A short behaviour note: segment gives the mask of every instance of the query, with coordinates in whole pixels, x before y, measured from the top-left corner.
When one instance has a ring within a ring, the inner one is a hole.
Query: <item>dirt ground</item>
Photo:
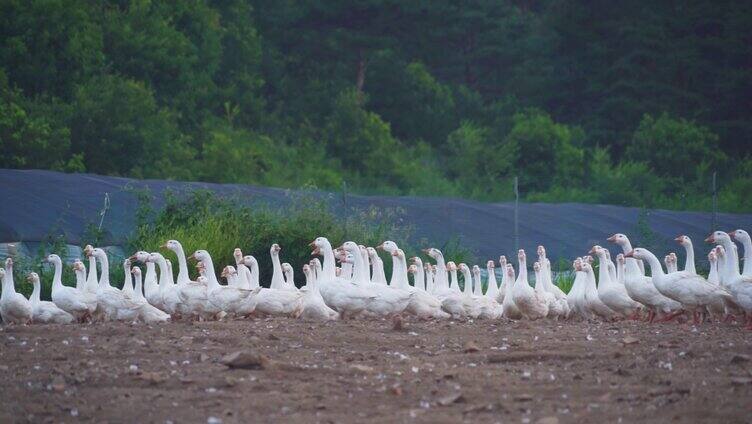
[[[94,324],[88,325],[9,327],[0,328],[0,422],[127,422],[152,423],[327,422],[501,422],[524,423],[712,422],[734,423],[752,421],[752,334],[734,325],[708,324],[695,328],[689,324],[514,322],[420,322],[405,318],[401,330],[395,330],[391,321],[356,320],[323,324],[276,318],[219,322],[180,322],[163,325]],[[239,350],[259,357],[256,369],[228,368],[221,359]]]

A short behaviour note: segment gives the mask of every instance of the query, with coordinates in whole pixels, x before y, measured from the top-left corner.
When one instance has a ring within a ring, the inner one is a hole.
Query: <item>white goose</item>
[[[443,319],[448,318],[451,316],[442,310],[442,303],[437,297],[423,289],[410,286],[407,280],[407,275],[406,268],[407,262],[404,252],[400,249],[396,249],[392,254],[395,266],[399,266],[399,272],[397,276],[401,281],[398,285],[411,293],[410,301],[406,310],[421,319]],[[414,272],[418,273],[417,266]],[[422,275],[422,268],[420,271]]]
[[[596,315],[601,318],[607,320],[611,319],[615,316],[615,312],[604,303],[600,299],[596,285],[596,278],[591,264],[586,260],[581,266],[582,271],[586,274],[585,297],[585,307],[591,314]]]
[[[270,289],[297,291],[295,285],[291,282],[287,282],[285,281],[279,257],[279,253],[281,249],[279,245],[275,243],[270,248],[270,252],[273,268],[273,273],[270,286]]]
[[[233,252],[233,257],[235,261],[235,265],[238,275],[237,283],[241,289],[251,290],[250,275],[250,270],[245,266],[244,261],[244,257],[241,248],[235,248]]]
[[[44,260],[54,266],[54,272],[51,291],[51,300],[59,308],[72,315],[79,320],[83,320],[91,316],[97,307],[97,295],[71,287],[62,285],[62,260],[57,254],[50,254]]]
[[[487,267],[488,281],[485,296],[493,300],[500,305],[502,303],[497,300],[499,296],[500,292],[496,277],[495,268],[495,263],[492,259],[487,262]]]
[[[149,253],[144,251],[138,251],[130,257],[131,261],[137,261],[146,264],[147,269],[143,284],[144,288],[144,296],[147,302],[161,310],[165,310],[155,267],[155,262],[149,260]]]
[[[88,292],[96,294],[98,290],[99,286],[99,280],[97,276],[97,261],[95,256],[91,255],[88,256],[89,266],[88,274],[86,277],[86,282],[85,287]],[[93,250],[93,246],[87,244],[84,248],[84,253],[88,252]]]
[[[130,273],[131,263],[130,259],[126,258],[123,263],[124,277],[123,283],[121,289],[121,290],[126,297],[130,299],[134,299],[134,291],[132,278],[132,274]]]
[[[747,319],[747,329],[752,330],[752,277],[740,274],[738,260],[734,253],[734,245],[728,233],[720,231],[716,231],[706,239],[706,242],[715,243],[719,243],[724,249],[726,253],[726,257],[723,261],[723,268],[719,268],[720,278],[722,286],[730,292],[733,297],[733,302],[746,313]]]
[[[410,260],[412,262],[411,267],[413,269],[412,273],[414,274],[414,286],[418,289],[423,291],[430,292],[427,285],[426,277],[425,272],[424,265],[421,258],[417,257],[411,257]]]
[[[159,268],[159,289],[161,300],[161,305],[155,305],[175,318],[180,315],[180,306],[182,302],[178,286],[172,283],[170,274],[167,262],[162,254],[157,252],[151,252],[147,258],[147,262],[156,263]]]
[[[347,241],[339,248],[353,256],[348,256],[348,263],[352,261],[353,276],[352,281],[369,291],[374,295],[373,299],[369,302],[367,309],[369,312],[378,316],[390,317],[401,313],[405,311],[410,303],[412,293],[402,287],[408,286],[406,282],[401,281],[400,268],[397,259],[393,256],[393,270],[391,285],[383,286],[379,284],[370,284],[367,267],[363,260],[360,250],[357,244],[351,241]]]
[[[502,274],[502,280],[499,288],[499,292],[497,296],[497,302],[503,304],[506,296],[510,291],[511,286],[513,283],[514,279],[510,280],[507,279],[507,259],[505,255],[501,255],[499,258],[499,263]]]
[[[365,288],[344,278],[340,278],[335,275],[335,259],[333,250],[329,241],[324,237],[318,237],[309,245],[314,248],[312,255],[321,255],[323,259],[322,273],[318,280],[318,286],[322,296],[328,306],[340,313],[343,319],[347,315],[356,314],[366,310],[369,304],[376,296]]]
[[[630,298],[643,305],[649,309],[648,319],[651,323],[657,315],[661,321],[668,320],[682,313],[681,308],[681,304],[661,294],[652,283],[651,278],[644,275],[643,262],[633,258],[627,258],[625,266],[625,287]],[[626,235],[618,233],[608,238],[608,241],[615,243],[621,247],[625,255],[632,251],[632,246]]]
[[[557,319],[560,316],[565,316],[565,307],[556,298],[552,292],[546,290],[546,285],[545,278],[543,275],[544,271],[541,266],[540,262],[535,261],[533,265],[534,275],[534,289],[542,299],[544,299],[548,306],[548,311],[547,318]]]
[[[502,316],[503,310],[501,305],[496,302],[495,298],[481,293],[480,295],[476,294],[475,300],[481,308],[481,313],[480,318],[487,319],[498,319]],[[482,287],[481,273],[479,268],[476,264],[472,269],[473,279],[473,287]],[[492,284],[490,280],[488,284]]]
[[[461,293],[456,292],[449,287],[447,272],[447,265],[441,251],[435,248],[422,250],[436,261],[436,268],[432,278],[434,288],[433,293],[442,303],[442,310],[450,315],[454,318],[461,318],[466,315],[463,303],[463,299]]]
[[[612,310],[623,317],[631,316],[634,317],[637,312],[642,306],[630,298],[624,286],[613,280],[611,274],[608,270],[606,264],[608,260],[605,249],[595,244],[589,253],[595,254],[598,258],[601,265],[599,268],[599,278],[597,290],[598,295],[602,302]]]
[[[536,320],[548,316],[548,305],[546,299],[539,293],[529,285],[527,277],[526,258],[524,250],[520,249],[518,253],[518,259],[519,273],[512,289],[511,295],[514,303],[522,315],[527,319]]]
[[[693,245],[691,240],[688,236],[684,235],[680,235],[675,238],[675,241],[685,249],[686,255],[685,265],[684,270],[693,274],[697,274],[695,264],[694,250]]]
[[[294,275],[294,271],[293,268],[290,263],[284,262],[281,266],[284,278],[285,278],[286,285],[289,286],[295,287]]]
[[[259,278],[259,268],[257,259],[251,255],[247,255],[243,257],[242,263],[248,271],[249,285],[248,289],[253,290],[260,287]]]
[[[502,278],[501,291],[503,295],[502,308],[504,317],[517,320],[522,318],[522,314],[514,302],[512,295],[512,290],[514,286],[514,281],[516,280],[514,268],[512,264],[505,264],[505,270]]]
[[[722,288],[708,283],[704,278],[686,271],[679,271],[668,274],[664,272],[659,260],[652,252],[643,248],[636,248],[624,257],[633,257],[646,261],[650,265],[653,283],[660,293],[682,304],[683,308],[694,312],[694,323],[699,324],[699,313],[704,312],[704,308],[710,304],[725,299],[731,299],[731,294]]]
[[[303,272],[306,277],[307,282],[304,290],[300,291],[304,293],[301,300],[302,308],[300,318],[305,320],[320,321],[324,321],[335,320],[339,318],[339,314],[334,310],[327,306],[319,290],[316,279],[314,277],[312,267],[308,264],[303,264]]]
[[[234,287],[220,285],[216,277],[212,258],[206,250],[197,250],[191,256],[205,265],[206,274],[208,279],[207,292],[207,298],[209,303],[215,308],[228,313],[237,313],[244,309],[244,304],[252,293],[250,290],[245,290]]]
[[[109,279],[109,262],[105,251],[100,248],[94,248],[84,252],[89,256],[95,256],[101,267],[101,274],[98,287],[97,296],[97,310],[101,312],[105,320],[111,320],[134,321],[138,318],[139,307],[137,303],[125,296],[122,291],[111,286]]]
[[[479,318],[482,312],[481,305],[476,301],[476,297],[473,292],[473,282],[471,272],[468,266],[464,263],[460,263],[458,267],[452,267],[451,269],[454,279],[455,286],[459,286],[459,282],[457,278],[457,270],[462,273],[463,279],[463,286],[462,295],[464,311],[467,316],[473,319]]]
[[[746,230],[738,229],[733,231],[728,232],[729,237],[733,240],[737,242],[742,244],[744,256],[743,257],[744,262],[742,271],[740,275],[747,276],[752,276],[752,240]]]
[[[172,279],[173,274],[171,264],[169,260],[165,260],[167,267],[167,281],[168,287],[174,287],[180,301],[177,305],[177,311],[181,315],[197,318],[198,317],[209,318],[213,317],[220,312],[216,307],[211,305],[208,299],[207,289],[207,285],[198,282],[190,280],[186,257],[184,249],[181,243],[176,240],[169,240],[160,247],[168,249],[174,253],[178,261],[178,272],[177,281],[176,285]]]
[[[424,273],[425,277],[426,291],[431,294],[435,294],[434,278],[434,274],[433,265],[429,263],[424,263]]]
[[[721,286],[720,281],[718,261],[716,254],[716,250],[714,247],[708,254],[708,260],[710,268],[707,280],[709,284],[716,286]],[[712,316],[721,320],[726,316],[729,302],[714,302],[708,306],[708,310]],[[722,248],[721,246],[717,246],[717,248]]]
[[[159,309],[149,304],[142,291],[143,284],[142,273],[140,267],[132,267],[129,271],[135,280],[135,284],[133,300],[140,305],[139,318],[146,323],[156,323],[169,321],[171,319],[170,315]]]
[[[573,269],[575,273],[574,280],[569,292],[567,295],[567,301],[570,311],[569,318],[576,316],[578,316],[583,319],[589,319],[591,315],[590,311],[586,308],[585,293],[587,282],[587,277],[585,273],[582,269],[582,259],[577,257],[573,263]]]
[[[82,261],[75,259],[72,266],[76,280],[75,288],[80,291],[86,291],[86,276],[85,267]],[[77,271],[78,267],[83,269],[83,274]],[[28,275],[27,278],[28,281]]]
[[[67,324],[74,321],[74,316],[67,312],[61,309],[52,302],[46,301],[41,301],[40,297],[41,289],[40,280],[37,273],[32,272],[27,276],[27,280],[33,285],[33,291],[30,297],[29,301],[32,308],[33,318],[33,322],[38,323],[48,323]]]

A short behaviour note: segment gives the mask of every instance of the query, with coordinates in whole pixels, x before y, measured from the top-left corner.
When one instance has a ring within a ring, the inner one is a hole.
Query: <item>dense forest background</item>
[[[384,0],[322,1],[267,0],[161,1],[7,0],[0,2],[0,167],[37,168],[128,176],[339,189],[344,181],[355,192],[459,196],[485,200],[511,199],[513,176],[519,175],[522,195],[529,201],[569,201],[699,210],[711,208],[711,175],[717,170],[720,210],[752,212],[752,13],[752,3],[731,1],[583,2],[572,0],[449,1],[407,2]]]

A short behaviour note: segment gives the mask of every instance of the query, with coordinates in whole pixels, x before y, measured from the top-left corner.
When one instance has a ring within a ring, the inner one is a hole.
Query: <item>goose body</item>
[[[313,269],[306,263],[303,267],[303,272],[306,277],[307,283],[304,290],[301,290],[303,293],[301,300],[301,310],[300,318],[307,320],[318,321],[324,321],[335,320],[339,318],[339,314],[325,303],[323,298],[320,293],[316,281],[313,277]]]
[[[349,314],[356,314],[365,311],[370,303],[376,296],[358,283],[354,283],[349,280],[335,276],[335,262],[334,253],[330,243],[325,237],[318,237],[310,244],[314,249],[313,254],[323,256],[323,265],[321,275],[317,280],[320,292],[325,301],[328,306],[337,311],[342,315]]]
[[[443,254],[439,249],[431,248],[424,251],[431,257],[436,260],[436,268],[432,278],[433,284],[433,293],[435,297],[441,301],[441,305],[442,310],[454,318],[462,318],[466,316],[462,294],[451,289],[450,290],[447,272],[447,264],[444,259]],[[453,267],[453,262],[449,264]]]
[[[505,270],[500,290],[503,295],[502,308],[504,317],[511,319],[522,319],[522,314],[514,302],[512,295],[513,283],[516,279],[514,269],[512,264],[505,264]]]
[[[142,273],[139,267],[128,268],[127,270],[132,276],[135,281],[132,299],[139,305],[139,319],[146,323],[156,323],[165,322],[170,320],[170,315],[148,303],[142,291],[143,284]]]
[[[101,248],[96,248],[86,251],[89,256],[94,255],[101,266],[102,271],[96,296],[98,309],[106,320],[112,320],[133,321],[137,320],[139,309],[138,304],[124,295],[122,291],[111,286],[109,280],[109,263],[106,253]]]
[[[54,266],[54,273],[51,292],[51,300],[56,306],[80,320],[92,314],[97,309],[97,295],[83,290],[79,290],[73,287],[65,286],[62,283],[62,260],[57,254],[51,254],[46,257],[46,261]]]
[[[548,304],[546,300],[540,293],[535,291],[529,284],[527,279],[526,258],[524,250],[518,251],[518,259],[520,271],[514,283],[512,290],[512,299],[522,316],[530,320],[534,320],[546,317],[549,311]]]
[[[625,256],[643,260],[648,263],[651,269],[652,279],[655,286],[661,294],[680,303],[684,309],[692,310],[709,305],[717,301],[721,301],[725,298],[731,298],[731,294],[721,287],[712,285],[699,275],[686,271],[677,271],[667,274],[663,270],[659,260],[652,252],[643,248],[637,248]]]
[[[592,314],[604,319],[612,319],[616,313],[604,303],[600,298],[596,285],[596,279],[591,265],[587,262],[582,264],[582,269],[586,276],[585,295],[585,308]]]
[[[630,298],[625,287],[611,278],[617,274],[610,273],[607,268],[606,263],[611,261],[607,257],[606,250],[598,246],[594,246],[591,252],[597,255],[601,265],[599,269],[599,278],[597,290],[600,300],[610,309],[623,317],[632,315],[642,306]]]
[[[632,258],[627,258],[625,265],[625,288],[630,298],[650,309],[653,314],[667,314],[681,309],[681,304],[661,294],[654,285],[651,278],[644,275],[643,261]],[[625,256],[632,251],[632,246],[628,238],[622,234],[615,234],[607,240],[617,244],[621,247]]]
[[[56,306],[53,302],[40,300],[41,287],[38,274],[32,272],[26,279],[33,284],[33,291],[29,299],[32,309],[34,323],[49,323],[66,324],[71,323],[75,320],[74,316]]]

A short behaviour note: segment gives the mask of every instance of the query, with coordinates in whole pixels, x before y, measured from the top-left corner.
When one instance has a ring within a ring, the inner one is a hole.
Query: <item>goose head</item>
[[[721,231],[714,231],[713,233],[708,236],[705,240],[705,242],[712,243],[725,243],[723,242],[731,243],[731,239],[728,233]]]
[[[626,258],[625,260],[624,254],[620,253],[619,253],[616,258],[617,262],[620,264],[625,264],[626,262]]]
[[[134,267],[132,267],[130,272],[138,279],[141,277],[142,272],[140,268],[136,266]]]
[[[506,267],[506,272],[507,276],[509,279],[509,281],[514,281],[515,279],[515,272],[514,268],[511,264],[507,264]]]
[[[446,267],[447,271],[457,271],[458,267],[457,266],[453,261],[450,261],[446,263]]]
[[[201,284],[206,285],[208,284],[208,278],[202,275],[203,276],[199,276],[196,281]]]
[[[318,237],[310,243],[309,242],[309,246],[313,248],[312,255],[321,255],[321,249],[325,249],[327,248],[331,249],[331,245],[328,239],[324,237]]]
[[[416,267],[423,267],[423,263],[421,258],[416,256],[415,257],[411,257],[410,260],[412,263],[416,265]]]
[[[726,252],[724,247],[720,245],[717,245],[714,250],[715,250],[716,258],[718,259],[724,257]]]
[[[539,272],[540,270],[540,263],[537,261],[533,263],[533,269],[535,272]]]
[[[592,265],[593,261],[594,263],[594,259],[592,256],[588,255],[587,255],[583,257],[583,263],[587,263]]]
[[[293,268],[290,263],[284,262],[286,263],[282,263],[281,266],[282,269],[285,274],[294,272],[293,271]]]
[[[505,255],[501,255],[499,258],[499,263],[501,268],[504,269],[506,268],[507,263],[507,259]]]
[[[582,259],[580,258],[576,258],[573,262],[573,269],[575,269],[575,271],[581,271],[582,269]]]
[[[378,254],[375,248],[371,247],[367,247],[366,250],[370,259],[373,260]]]
[[[435,248],[429,248],[421,250],[423,251],[423,252],[432,258],[436,260],[440,259],[439,258],[443,259],[443,255],[441,251]]]
[[[617,233],[607,238],[607,241],[614,243],[620,246],[623,246],[630,242],[627,236],[621,233]]]
[[[479,266],[478,265],[474,265],[472,268],[472,272],[473,276],[478,277],[480,277],[480,273],[481,271]]]
[[[396,249],[393,253],[392,251],[392,256],[399,258],[404,258],[404,251],[403,251],[400,249]]]
[[[412,274],[416,274],[418,269],[418,268],[415,264],[411,264],[408,268],[408,273]]]
[[[518,263],[527,261],[526,260],[526,255],[524,249],[519,249],[517,256],[518,258]]]
[[[648,249],[641,248],[637,247],[639,248],[635,248],[631,251],[625,254],[625,258],[631,258],[643,260],[647,259],[650,255],[650,253],[646,250]]]
[[[376,248],[380,248],[389,253],[394,253],[398,248],[397,244],[392,241],[389,240],[385,241]]]
[[[61,258],[56,254],[49,254],[44,258],[43,262],[50,263],[54,265],[62,264]]]
[[[198,261],[203,262],[211,259],[210,255],[209,255],[208,251],[204,250],[196,250],[193,254],[189,256],[189,259],[194,259]]]
[[[129,259],[140,262],[145,263],[147,262],[149,257],[149,253],[145,251],[138,251],[131,255]]]
[[[247,255],[242,258],[242,263],[247,267],[250,269],[254,269],[253,268],[258,266],[258,263],[255,257],[251,255]]]
[[[237,274],[236,268],[230,265],[226,265],[223,269],[221,273],[221,277],[223,278],[227,278],[236,274]]]
[[[74,271],[84,271],[85,269],[83,262],[79,259],[76,259],[71,266]]]
[[[708,259],[711,264],[716,262],[717,260],[715,250],[711,250],[708,254]]]
[[[182,250],[182,245],[176,240],[167,240],[164,244],[159,247],[164,248],[165,248],[170,250],[174,252],[178,252],[181,248]]]
[[[27,275],[26,280],[27,282],[31,284],[38,284],[40,280],[39,279],[39,275],[35,272],[31,272]]]
[[[588,263],[586,262],[581,265],[581,270],[586,273],[588,274],[592,274],[593,270],[591,265]]]
[[[0,267],[0,278],[1,280],[4,276],[5,277],[6,272],[5,269]]]
[[[160,259],[163,259],[163,257],[160,253],[156,252],[152,252],[147,255],[145,262],[158,263]]]
[[[457,268],[458,270],[464,274],[465,272],[470,273],[470,268],[464,263],[460,263]]]
[[[350,241],[346,241],[346,242],[342,244],[343,245],[338,248],[348,253],[355,255],[360,253],[360,250],[358,246],[355,242]]]
[[[691,245],[691,241],[688,236],[684,235],[679,235],[673,240],[675,241],[680,245],[684,247]]]
[[[98,259],[104,259],[107,257],[106,253],[103,249],[99,248],[93,248],[86,254],[89,256],[93,256]]]
[[[741,242],[747,242],[750,240],[750,236],[747,232],[747,231],[740,229],[736,229],[738,230],[731,231],[727,233],[732,240],[735,240]]]
[[[672,264],[676,264],[678,262],[678,258],[675,252],[670,252],[669,255],[670,260]]]
[[[91,252],[92,253],[94,249],[92,245],[88,244],[84,247],[83,252],[87,257],[91,257],[92,256]]]
[[[588,253],[591,254],[600,255],[600,252],[603,250],[601,246],[597,245],[594,245],[590,250]]]
[[[495,267],[495,262],[492,260],[488,260],[487,263],[487,270],[488,268],[489,272],[494,272],[492,271]]]
[[[281,247],[276,243],[275,243],[271,245],[270,250],[270,256],[271,254],[273,258],[274,257],[278,256],[279,252],[281,251]]]
[[[539,260],[546,257],[546,251],[544,246],[543,245],[539,245],[537,248],[536,252],[539,258]]]

